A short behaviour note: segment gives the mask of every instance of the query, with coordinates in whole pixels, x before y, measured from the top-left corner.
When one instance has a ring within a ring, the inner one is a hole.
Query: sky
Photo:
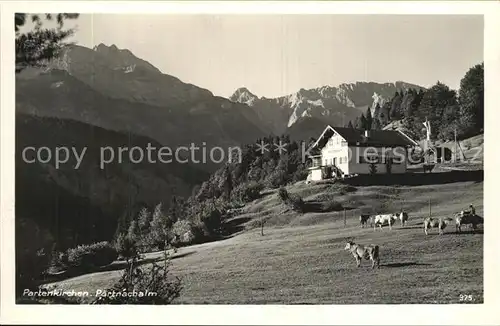
[[[217,96],[229,97],[238,87],[245,87],[258,96],[275,97],[291,94],[299,90],[359,81],[392,82],[400,80],[426,87],[433,86],[438,80],[457,90],[461,79],[469,68],[483,61],[483,17],[468,15],[206,15],[126,14],[82,14],[76,22],[77,30],[73,38],[76,43],[88,47],[102,43],[128,49],[137,56],[149,62],[166,74],[172,75],[183,81],[208,89]]]

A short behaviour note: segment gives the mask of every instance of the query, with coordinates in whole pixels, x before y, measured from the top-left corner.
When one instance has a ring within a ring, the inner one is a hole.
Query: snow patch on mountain
[[[351,88],[347,85],[346,86],[340,87],[338,89],[336,96],[337,101],[349,107],[355,108],[356,106],[352,100],[349,97],[347,90],[347,88]]]
[[[318,99],[316,100],[308,100],[308,103],[315,106],[320,106],[324,108],[324,104],[322,100],[323,99]]]
[[[240,87],[242,88],[237,89],[234,94],[230,97],[229,98],[230,101],[246,104],[250,106],[253,106],[258,99],[259,98],[252,93],[246,88],[244,87]]]
[[[337,88],[329,86],[324,86],[322,87],[314,89],[319,93],[321,97],[328,98],[332,98],[336,96],[337,92]]]
[[[51,88],[58,88],[64,84],[64,82],[62,81],[58,81],[60,82],[55,82],[50,85]]]
[[[132,64],[134,65],[126,66],[124,69],[124,73],[130,73],[134,71],[136,67],[136,64]]]
[[[300,95],[298,96],[292,96],[289,103],[291,103],[292,112],[288,120],[287,127],[291,126],[299,120],[299,118],[310,117],[314,116],[314,114],[321,116],[329,115],[329,110],[325,108],[324,103],[322,99],[311,100],[307,99]]]
[[[374,114],[375,109],[377,105],[378,104],[380,108],[381,107],[386,103],[387,100],[388,99],[383,96],[379,94],[376,92],[374,92],[372,96],[373,102],[371,106],[370,107],[371,113]]]

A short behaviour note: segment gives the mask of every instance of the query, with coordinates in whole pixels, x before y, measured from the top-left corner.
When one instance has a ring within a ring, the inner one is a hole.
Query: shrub
[[[294,211],[300,212],[304,212],[305,210],[305,204],[301,197],[297,195],[295,195],[291,197],[291,206]]]
[[[309,172],[305,165],[301,165],[294,173],[292,177],[293,182],[302,181],[302,180],[306,180],[309,174]]]
[[[207,228],[210,234],[212,235],[219,234],[221,231],[223,219],[222,214],[217,208],[214,208],[205,213],[202,217],[202,221]]]
[[[222,232],[223,223],[226,217],[224,212],[227,208],[223,200],[218,201],[214,200],[206,200],[201,202],[193,201],[190,206],[188,215],[190,220],[202,234],[204,239],[208,239],[218,235]],[[195,232],[195,236],[198,231]]]
[[[287,190],[283,187],[281,187],[278,192],[278,196],[282,202],[293,210],[299,212],[304,212],[305,210],[305,204],[301,197],[297,195],[290,195]]]
[[[50,255],[47,254],[46,250],[43,248],[35,252],[31,252],[27,251],[17,255],[16,264],[16,295],[21,296],[24,289],[36,290],[40,281],[50,265]]]
[[[180,245],[188,245],[194,243],[202,237],[202,232],[198,229],[197,229],[193,223],[187,220],[180,220],[173,224],[172,231],[176,236]]]
[[[252,201],[260,197],[260,193],[263,189],[264,188],[262,184],[254,181],[251,181],[246,183],[241,184],[233,190],[233,195],[237,201],[244,202],[244,203]]]
[[[169,245],[173,239],[171,229],[173,222],[171,218],[163,212],[162,205],[160,202],[155,208],[153,215],[153,219],[151,223],[151,237],[153,245],[161,250],[165,249]]]
[[[287,202],[289,199],[289,194],[287,190],[283,187],[281,187],[278,191],[278,196],[282,202]]]
[[[339,182],[341,183],[336,183],[332,185],[332,186],[328,188],[328,192],[331,192],[336,193],[340,195],[344,195],[348,193],[354,192],[358,189],[356,187],[346,184]]]
[[[21,296],[24,289],[32,289],[36,290],[38,284],[42,278],[45,271],[49,268],[51,247],[55,240],[50,232],[42,227],[32,220],[21,217],[16,217],[15,230],[15,259],[16,289],[16,295]]]
[[[139,252],[136,241],[134,241],[134,238],[122,233],[117,237],[114,246],[120,258],[127,260],[134,259],[139,257]]]
[[[51,251],[50,258],[50,263],[47,272],[50,273],[58,272],[67,268],[68,264],[67,263],[67,256],[65,252],[58,252],[53,246],[53,250]]]
[[[333,200],[338,195],[335,193],[330,193],[326,192],[328,193],[322,193],[315,197],[315,200],[320,202],[324,202]]]
[[[288,177],[287,172],[277,168],[272,172],[270,173],[266,180],[266,183],[268,187],[272,188],[276,188],[287,184],[288,182]]]
[[[322,210],[325,212],[335,211],[339,211],[343,208],[342,204],[333,200],[330,200],[322,204]]]
[[[75,248],[68,249],[67,251],[68,263],[71,268],[76,268],[86,270],[96,267],[104,266],[109,264],[113,262],[118,256],[117,250],[106,241],[105,241],[87,245],[80,245]]]
[[[344,185],[341,187],[341,191],[345,192],[343,193],[348,193],[357,191],[357,188],[353,186],[349,185]]]
[[[135,259],[129,261],[119,281],[110,288],[106,290],[106,293],[116,293],[116,295],[100,296],[91,304],[170,304],[175,298],[179,297],[182,288],[180,278],[176,277],[172,278],[169,274],[170,259],[166,253],[164,253],[164,264],[153,263],[151,267],[140,267],[136,265]],[[123,295],[135,292],[139,294],[135,296]]]
[[[180,238],[180,242],[183,244],[190,244],[194,242],[196,238],[194,233],[192,230],[188,230],[188,231],[181,235]]]

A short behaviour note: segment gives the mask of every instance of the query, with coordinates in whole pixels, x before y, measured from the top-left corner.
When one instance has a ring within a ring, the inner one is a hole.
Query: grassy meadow
[[[265,192],[262,197],[243,207],[229,223],[239,227],[240,231],[224,240],[181,248],[173,255],[171,273],[182,278],[183,288],[181,295],[174,303],[181,304],[355,304],[460,303],[460,295],[472,295],[472,303],[481,303],[483,299],[483,233],[467,231],[456,234],[454,225],[448,226],[440,237],[435,229],[426,237],[422,225],[422,218],[429,215],[429,199],[431,199],[431,216],[449,216],[471,204],[475,204],[478,214],[482,216],[483,198],[483,182],[466,181],[422,186],[380,186],[348,187],[323,183],[308,185],[301,183],[289,186],[288,190],[301,196],[307,201],[336,201],[353,208],[347,212],[345,226],[343,212],[311,213],[299,214],[284,210],[277,197],[276,191]],[[50,284],[62,289],[94,292],[107,287],[119,278],[122,270],[110,268],[108,270],[79,276]],[[360,227],[357,213],[396,212],[401,208],[407,209],[410,217],[409,223],[404,228],[397,224],[391,231],[386,227],[382,230]],[[356,268],[355,259],[344,249],[346,237],[354,237],[359,244],[376,244],[380,245],[381,267],[372,271],[369,261],[363,260],[360,268]],[[162,258],[162,252],[145,254],[145,262]],[[261,220],[266,220],[263,236],[259,225]],[[83,303],[92,298],[83,298]]]

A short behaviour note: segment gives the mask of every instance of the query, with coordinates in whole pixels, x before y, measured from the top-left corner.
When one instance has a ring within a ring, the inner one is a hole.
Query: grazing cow
[[[381,230],[384,225],[389,225],[389,229],[392,230],[392,226],[396,220],[396,215],[394,214],[383,214],[379,215],[375,215],[374,220],[374,229],[375,229],[377,225],[378,225]]]
[[[361,214],[359,220],[360,218],[360,222],[362,229],[367,224],[368,220],[372,220],[370,219],[371,215],[367,214]],[[373,221],[371,221],[372,223],[373,225]]]
[[[404,227],[409,218],[407,213],[406,212],[402,210],[398,215],[399,218],[401,222],[401,226]]]
[[[428,217],[424,219],[424,231],[426,235],[428,235],[428,231],[432,228],[438,228],[439,235],[442,235],[444,232],[444,230],[448,224],[453,219],[449,218],[438,218]]]
[[[456,230],[457,232],[461,232],[461,226],[464,225],[471,225],[473,230],[476,230],[478,224],[484,224],[484,219],[481,217],[477,215],[470,212],[461,211],[460,213],[455,214]]]
[[[380,267],[379,246],[372,244],[366,246],[360,245],[355,243],[352,238],[350,239],[346,239],[347,241],[345,248],[345,250],[349,250],[356,260],[357,267],[360,267],[361,261],[363,259],[367,260],[371,260],[372,264],[372,270],[376,264],[378,269]]]

